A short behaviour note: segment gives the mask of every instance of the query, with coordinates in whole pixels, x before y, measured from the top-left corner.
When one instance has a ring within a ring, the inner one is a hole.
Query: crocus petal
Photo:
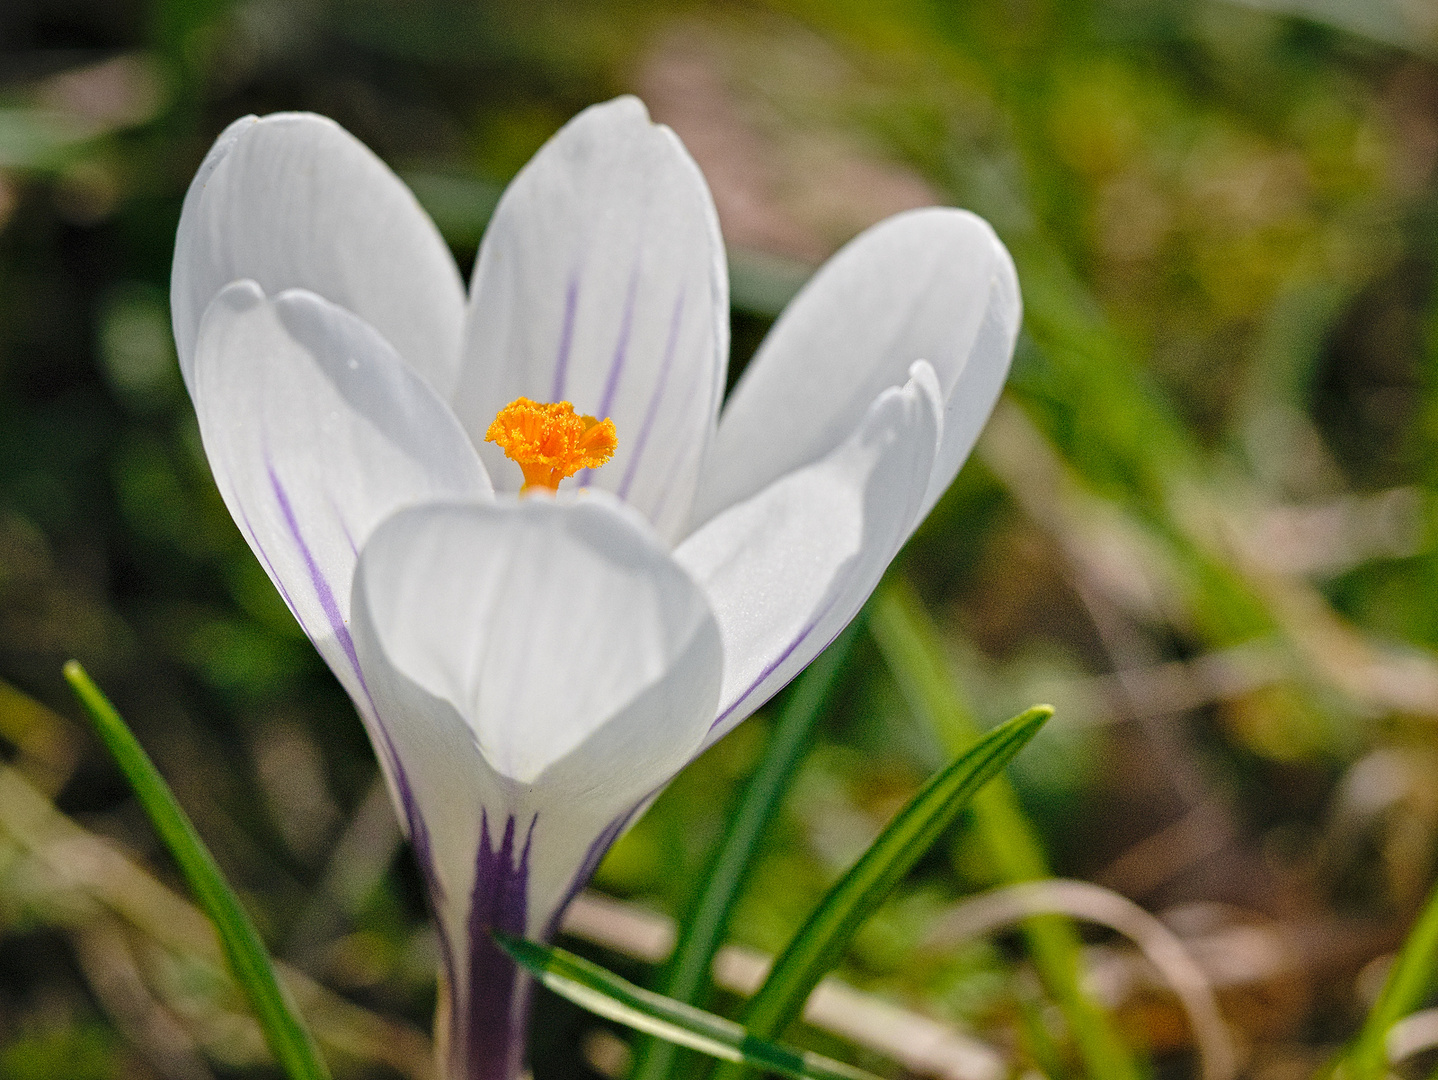
[[[374,330],[352,314],[312,294],[294,290],[269,299],[254,282],[243,281],[224,288],[207,309],[196,347],[192,390],[206,453],[227,506],[295,615],[352,695],[358,695],[360,679],[347,627],[350,585],[358,550],[378,522],[402,505],[434,497],[492,498],[488,477],[455,417],[427,383]]]
[[[504,1075],[506,1038],[514,1015],[523,1011],[487,933],[491,927],[543,937],[552,935],[558,913],[638,806],[688,760],[705,738],[718,698],[722,657],[718,630],[702,594],[643,522],[623,507],[597,494],[564,505],[541,495],[515,504],[433,504],[401,511],[380,526],[362,551],[353,589],[355,640],[390,766],[399,765],[407,778],[395,784],[413,836],[418,830],[449,956],[458,1025],[452,1036],[471,1076]]]
[[[933,369],[923,361],[914,364],[907,385],[886,389],[874,400],[849,439],[818,462],[787,475],[753,497],[721,513],[680,545],[674,556],[700,583],[718,620],[724,641],[725,669],[720,708],[708,741],[712,742],[760,706],[814,658],[857,613],[921,515],[929,475],[942,435],[941,399]]]
[[[688,518],[693,489],[722,395],[728,344],[727,276],[716,213],[699,170],[670,129],[651,123],[640,101],[627,96],[589,109],[567,124],[520,173],[504,195],[480,247],[466,326],[463,368],[454,404],[501,491],[520,488],[520,470],[482,439],[496,412],[519,395],[542,401],[570,400],[581,413],[615,419],[619,440],[616,455],[604,468],[579,476],[578,483],[612,491],[643,512],[666,538],[674,540]]]
[[[541,495],[502,505],[431,506],[412,509],[378,529],[362,555],[367,603],[384,653],[397,668],[429,694],[451,703],[469,721],[478,748],[497,773],[520,785],[551,784],[562,774],[577,799],[581,788],[620,782],[605,769],[593,767],[595,753],[615,736],[611,719],[638,702],[716,632],[703,595],[647,527],[611,498],[594,495],[563,503]],[[680,738],[699,688],[663,684],[686,699],[659,703],[678,713],[645,734],[647,746],[604,751],[604,764],[627,763],[622,773],[651,771],[650,754],[667,754],[666,741]],[[572,778],[561,766],[583,746],[584,768]]]
[[[201,318],[214,296],[232,280],[252,279],[271,296],[291,288],[304,288],[357,314],[372,326],[444,396],[452,390],[457,370],[465,293],[456,266],[439,233],[407,187],[371,151],[331,120],[310,114],[275,114],[261,119],[251,116],[233,122],[216,142],[186,194],[176,240],[171,292],[173,325],[182,371],[190,382]]]
[[[821,458],[846,438],[878,392],[903,380],[910,364],[922,358],[934,365],[945,410],[943,443],[933,463],[923,506],[924,514],[948,485],[972,447],[1006,376],[1021,316],[1016,274],[1006,250],[983,219],[961,210],[930,208],[898,214],[867,230],[833,257],[790,304],[760,349],[727,403],[708,455],[692,520],[699,524],[793,470]]]

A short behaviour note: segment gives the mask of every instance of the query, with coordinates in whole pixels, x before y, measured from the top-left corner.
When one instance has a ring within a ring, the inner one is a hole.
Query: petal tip
[[[260,117],[253,117],[257,123],[268,126],[281,126],[295,124],[308,124],[315,123],[326,127],[345,130],[338,122],[327,116],[309,111],[299,110],[288,110],[265,114]]]
[[[922,358],[913,362],[908,369],[909,378],[906,388],[912,387],[923,393],[941,412],[942,408],[943,395],[937,372],[929,361]]]
[[[264,303],[267,298],[261,286],[252,279],[245,278],[230,282],[216,294],[211,306],[220,305],[235,313],[244,313]]]
[[[682,142],[669,126],[654,120],[643,100],[634,94],[626,94],[587,107],[566,124],[562,131],[584,131],[592,127],[603,130],[607,137],[625,136],[640,139],[659,137],[669,141],[682,149]]]
[[[216,145],[221,146],[225,144],[227,139],[241,135],[262,120],[258,115],[251,113],[240,117],[231,122],[221,133],[216,140]]]
[[[603,118],[613,121],[653,125],[647,107],[641,98],[633,94],[623,94],[604,102],[597,103],[583,110],[575,119],[586,117]]]

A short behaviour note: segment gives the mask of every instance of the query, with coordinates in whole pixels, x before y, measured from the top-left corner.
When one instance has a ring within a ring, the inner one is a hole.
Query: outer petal
[[[184,203],[176,243],[171,292],[173,325],[182,369],[190,385],[201,318],[213,297],[232,280],[253,279],[271,296],[289,288],[304,288],[363,317],[444,396],[452,390],[457,370],[464,298],[458,271],[441,237],[408,188],[366,147],[330,119],[294,113],[237,119],[217,140],[192,183]]]
[[[519,395],[545,401],[571,400],[581,412],[615,419],[620,445],[611,463],[579,480],[613,492],[642,511],[671,542],[686,524],[697,475],[722,396],[728,347],[727,273],[714,205],[697,167],[669,128],[652,124],[639,100],[627,96],[586,110],[564,127],[530,162],[506,191],[482,243],[473,283],[456,408],[501,490],[518,490],[519,471],[482,438],[498,410]]]
[[[511,504],[435,505],[411,509],[383,525],[365,547],[355,596],[363,595],[381,649],[392,664],[433,697],[450,702],[468,721],[480,751],[497,773],[522,786],[550,783],[563,774],[574,795],[622,780],[589,766],[572,775],[561,766],[582,747],[587,755],[613,738],[613,718],[641,702],[645,691],[674,676],[676,665],[706,657],[719,665],[717,632],[702,593],[649,530],[611,499],[592,496],[564,504],[540,495]],[[703,713],[689,699],[704,696],[704,686],[663,684],[680,697],[658,703],[675,715],[643,735],[645,744],[606,752],[604,764],[652,774],[640,787],[656,782],[650,756],[670,761],[669,742],[686,740],[684,717]],[[689,675],[709,677],[702,664]]]
[[[809,663],[854,617],[921,516],[928,480],[942,433],[941,405],[933,369],[921,360],[905,386],[886,389],[872,403],[851,438],[815,464],[789,474],[750,499],[723,512],[685,541],[674,554],[702,586],[719,622],[724,644],[725,668],[720,707],[708,741],[712,742],[756,709]]]
[[[694,522],[699,524],[793,470],[820,459],[846,439],[878,392],[901,381],[914,360],[929,360],[937,374],[945,411],[944,440],[934,461],[921,517],[944,491],[972,447],[1005,379],[1021,315],[1017,279],[1009,255],[985,221],[965,211],[932,207],[896,215],[865,231],[830,260],[791,304],[767,338],[726,405],[696,500]]]
[[[722,661],[718,630],[699,590],[643,524],[609,501],[595,495],[564,506],[541,496],[513,504],[428,505],[403,511],[380,526],[362,552],[354,587],[356,645],[388,744],[409,779],[449,951],[459,1027],[451,1040],[471,1056],[468,1075],[501,1074],[473,1058],[506,1046],[503,999],[512,968],[497,962],[488,927],[546,937],[559,911],[638,806],[688,760],[705,737],[718,697]]]
[[[195,353],[193,392],[205,449],[225,502],[298,620],[353,696],[359,697],[361,681],[347,628],[350,585],[358,550],[378,522],[402,505],[437,497],[491,498],[489,481],[457,420],[425,381],[404,363],[376,332],[352,314],[309,293],[290,291],[270,300],[253,282],[238,282],[224,289],[207,310]]]

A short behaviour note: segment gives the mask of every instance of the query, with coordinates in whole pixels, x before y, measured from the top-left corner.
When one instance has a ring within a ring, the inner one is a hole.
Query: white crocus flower
[[[1006,375],[1021,311],[1013,264],[987,224],[967,212],[936,208],[900,214],[863,233],[820,270],[779,321],[721,412],[729,340],[726,265],[715,211],[700,172],[670,129],[652,124],[637,99],[623,98],[584,111],[542,149],[505,192],[482,244],[468,300],[446,244],[407,188],[371,152],[330,120],[300,113],[241,119],[226,129],[202,165],[183,206],[172,278],[174,334],[212,468],[227,505],[286,602],[360,710],[431,892],[451,1002],[446,1069],[454,1080],[511,1080],[520,1069],[527,988],[490,942],[490,927],[546,938],[607,847],[676,771],[800,672],[854,615],[969,452]],[[520,497],[521,471],[486,434],[502,410],[518,397],[566,403],[614,423],[613,459],[569,457],[554,477],[580,469],[554,496]]]

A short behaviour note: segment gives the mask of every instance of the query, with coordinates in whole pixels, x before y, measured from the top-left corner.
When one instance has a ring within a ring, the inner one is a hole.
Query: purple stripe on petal
[[[631,332],[639,278],[640,265],[637,260],[631,271],[618,337],[597,414],[601,419],[609,417],[626,359]]]
[[[439,878],[428,828],[392,737],[383,721],[368,688],[361,675],[361,685],[373,723],[374,734],[378,737],[377,752],[388,766],[399,800],[406,836],[425,885],[432,923],[435,928],[446,984],[453,995],[457,986],[454,954],[448,928],[442,916],[446,892]]]
[[[617,492],[620,499],[625,499],[634,480],[661,403],[675,356],[684,307],[685,296],[682,289],[678,295],[672,312],[668,338],[658,378],[624,475]]]
[[[358,560],[359,552],[357,543],[343,515],[331,498],[330,503],[335,518],[339,525],[353,556]]]
[[[446,984],[452,996],[457,991],[455,959],[448,930],[442,916],[445,891],[438,877],[429,834],[406,774],[396,755],[391,740],[380,723],[379,727],[387,747],[392,774],[399,795],[410,847],[425,884],[432,923],[435,927]]]
[[[628,826],[638,812],[658,789],[612,820],[590,845],[579,868],[574,875],[560,902],[546,924],[545,937],[550,940],[558,933],[563,916],[569,905],[588,882],[609,849]]]
[[[317,598],[334,635],[351,666],[384,741],[389,758],[398,777],[402,771],[394,745],[385,729],[361,668],[351,633],[340,612],[332,587],[319,566],[301,532],[287,493],[272,464],[266,459],[266,466],[271,486],[287,528],[306,566]]]
[[[598,418],[603,419],[610,417],[627,356],[637,295],[640,265],[637,260],[630,275],[625,304],[622,313],[618,336],[601,399],[595,413]],[[591,485],[594,469],[585,469],[577,477],[577,486],[583,489]]]
[[[289,610],[296,619],[304,633],[313,640],[313,636],[304,622],[288,590],[277,572],[268,554],[258,542],[255,530],[242,507],[239,512],[246,538],[266,568],[271,579],[280,593]]]
[[[340,612],[332,587],[320,568],[302,535],[287,493],[271,463],[267,461],[266,466],[271,485],[286,526],[303,559],[318,601],[340,645],[357,676],[363,681],[363,677],[352,638]]]
[[[517,824],[513,815],[508,816],[498,850],[494,848],[486,811],[482,811],[480,843],[476,855],[476,871],[469,918],[469,983],[464,1008],[465,1080],[516,1080],[522,1068],[531,983],[491,938],[491,929],[522,936],[526,930],[529,853],[537,817],[531,818],[522,850],[516,853]]]
[[[661,518],[665,506],[678,487],[677,480],[690,460],[687,455],[674,455],[660,487],[657,497],[653,500],[649,512],[650,519],[656,521]],[[683,409],[676,410],[686,414],[702,379],[696,378],[691,380]],[[705,446],[701,443],[697,450],[702,455]]]
[[[575,324],[580,283],[578,269],[572,272],[566,288],[565,307],[560,339],[549,400],[553,402],[563,400]]]
[[[405,795],[408,789],[397,751],[382,721],[360,665],[352,636],[341,614],[330,583],[321,570],[301,532],[287,493],[272,464],[266,458],[266,466],[272,489],[286,526],[305,564],[318,601],[332,630],[354,673],[384,744],[384,749],[396,777],[396,782],[409,806],[414,801]]]
[[[446,930],[438,915],[443,902],[444,893],[435,868],[427,827],[393,741],[381,718],[360,666],[351,634],[341,615],[331,586],[321,570],[302,534],[287,492],[272,464],[267,457],[266,467],[271,486],[287,530],[301,555],[322,610],[358,681],[381,744],[377,749],[385,758],[399,795],[408,837],[426,884],[437,927],[449,985],[455,986],[452,955]],[[287,602],[295,610],[285,590],[281,588]],[[307,626],[306,633],[313,637]]]
[[[832,609],[838,598],[835,594],[829,601],[773,661],[767,665],[743,693],[721,712],[711,725],[711,731],[723,724],[761,685],[770,676],[789,658],[817,627]],[[825,647],[843,630],[842,625],[824,646]]]

